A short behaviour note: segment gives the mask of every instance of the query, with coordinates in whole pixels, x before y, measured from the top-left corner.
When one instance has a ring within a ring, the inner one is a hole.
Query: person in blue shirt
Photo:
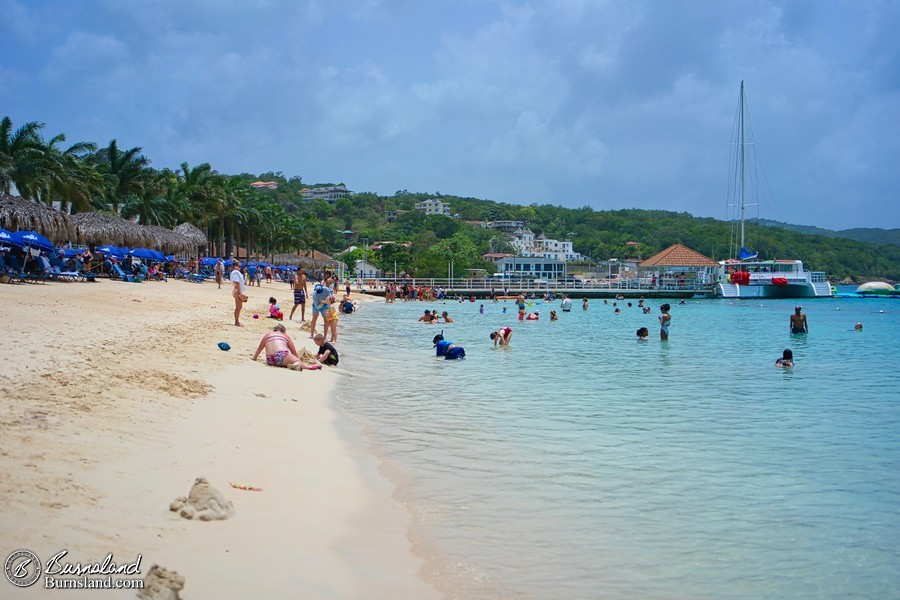
[[[249,279],[248,284],[252,286],[256,280],[257,276],[257,268],[255,264],[251,264],[248,268]]]
[[[311,333],[310,338],[313,338],[316,331],[316,325],[319,315],[322,315],[323,321],[326,321],[326,311],[334,301],[331,290],[320,282],[314,286],[311,298],[312,309],[311,326]]]
[[[447,360],[465,359],[465,351],[463,347],[453,344],[451,341],[445,340],[443,334],[438,334],[432,339],[436,350],[436,356],[439,357],[443,356]]]

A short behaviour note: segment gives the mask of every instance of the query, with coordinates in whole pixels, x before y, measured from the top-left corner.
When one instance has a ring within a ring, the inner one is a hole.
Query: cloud
[[[140,145],[157,167],[208,161],[223,172],[280,170],[313,181],[345,181],[354,189],[391,193],[396,189],[435,190],[512,202],[545,202],[573,206],[666,208],[714,216],[723,215],[730,136],[739,82],[745,79],[755,138],[783,219],[829,226],[877,224],[898,226],[900,209],[882,201],[898,186],[891,161],[898,149],[890,125],[900,116],[900,53],[893,33],[900,24],[900,4],[886,2],[863,3],[757,0],[709,4],[567,0],[551,3],[463,0],[450,4],[387,0],[255,0],[204,0],[183,4],[168,0],[146,0],[138,4],[99,0],[88,5],[51,0],[28,3],[0,0],[5,17],[0,27],[0,74],[17,88],[2,97],[14,122],[40,120],[72,139]]]

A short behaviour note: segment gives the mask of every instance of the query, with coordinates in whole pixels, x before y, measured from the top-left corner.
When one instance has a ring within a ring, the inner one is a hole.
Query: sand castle
[[[214,520],[222,520],[230,518],[234,513],[232,502],[228,501],[219,491],[210,485],[205,477],[197,477],[187,497],[178,497],[170,503],[170,510],[179,513],[183,518],[190,519],[196,518],[203,521]]]
[[[184,588],[185,582],[184,577],[174,571],[170,571],[154,563],[144,580],[144,588],[137,593],[138,600],[180,600],[180,596],[179,592]]]

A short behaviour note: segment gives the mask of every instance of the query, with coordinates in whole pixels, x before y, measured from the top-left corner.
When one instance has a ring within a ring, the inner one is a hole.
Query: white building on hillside
[[[417,210],[423,211],[428,215],[438,215],[451,216],[449,204],[443,202],[437,199],[426,199],[426,200],[416,203],[414,208]]]
[[[344,184],[339,185],[313,188],[304,188],[301,192],[306,201],[311,201],[319,199],[324,200],[331,205],[335,204],[336,200],[352,194],[352,191],[348,190]]]

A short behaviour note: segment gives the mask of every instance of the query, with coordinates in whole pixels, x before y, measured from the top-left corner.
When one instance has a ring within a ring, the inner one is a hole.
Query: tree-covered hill
[[[362,254],[386,271],[404,270],[418,276],[444,276],[452,262],[457,275],[469,268],[493,268],[481,258],[482,253],[510,251],[509,237],[481,225],[491,220],[523,220],[532,231],[559,240],[573,240],[575,251],[589,258],[586,265],[611,258],[646,258],[677,242],[718,260],[735,256],[731,223],[674,212],[636,209],[608,211],[547,205],[523,206],[477,199],[401,190],[390,196],[359,192],[331,203],[304,198],[304,188],[326,185],[304,183],[300,177],[274,173],[229,175],[218,172],[209,163],[155,169],[140,147],[125,149],[114,139],[105,145],[89,142],[67,144],[64,133],[45,138],[42,123],[30,122],[16,128],[8,117],[0,120],[0,192],[7,193],[14,187],[23,197],[71,212],[102,211],[133,219],[141,223],[169,227],[187,221],[202,229],[210,240],[207,251],[211,256],[243,252],[256,256],[313,249],[333,253],[359,247],[342,256],[350,264]],[[826,271],[832,279],[900,279],[900,247],[895,238],[876,237],[858,232],[863,241],[762,225],[748,227],[747,244],[764,258],[800,258],[810,270]],[[417,202],[433,197],[449,204],[452,217],[426,215],[414,208]],[[276,183],[275,189],[251,187],[256,180]]]
[[[836,231],[812,226],[791,224],[778,221],[763,219],[754,219],[753,222],[757,224],[790,230],[805,234],[822,235],[828,237],[836,237],[849,239],[865,243],[900,245],[900,229],[862,228],[853,228]]]

